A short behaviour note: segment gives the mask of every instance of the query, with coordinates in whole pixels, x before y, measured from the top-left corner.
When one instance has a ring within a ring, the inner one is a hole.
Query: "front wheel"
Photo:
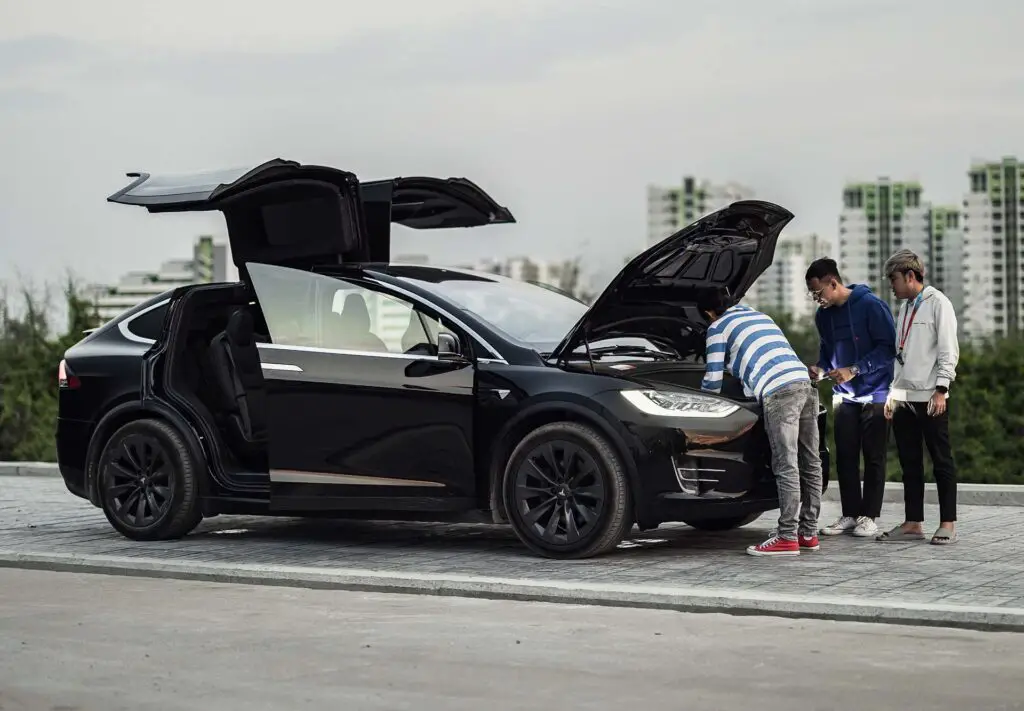
[[[201,522],[199,474],[190,452],[179,432],[164,421],[152,419],[143,419],[131,422],[119,428],[106,443],[99,459],[99,492],[102,509],[110,524],[123,535],[134,540],[163,540],[183,537]]]
[[[548,558],[565,559],[587,558],[607,553],[615,549],[632,526],[631,499],[626,471],[620,457],[607,439],[591,427],[573,422],[557,422],[542,426],[528,434],[514,449],[506,466],[502,484],[503,498],[510,523],[517,535],[531,551]]]
[[[721,531],[732,530],[747,525],[760,518],[763,513],[759,512],[741,516],[725,517],[719,518],[701,519],[690,521],[686,520],[682,521],[687,525],[699,530],[717,532]]]

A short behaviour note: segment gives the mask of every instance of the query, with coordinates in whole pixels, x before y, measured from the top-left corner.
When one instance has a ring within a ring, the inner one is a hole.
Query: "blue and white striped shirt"
[[[726,369],[743,383],[745,394],[760,401],[782,386],[801,381],[810,381],[807,366],[800,360],[782,331],[770,317],[744,305],[736,305],[726,310],[709,328],[706,335],[706,372],[702,384],[702,390],[720,393]]]

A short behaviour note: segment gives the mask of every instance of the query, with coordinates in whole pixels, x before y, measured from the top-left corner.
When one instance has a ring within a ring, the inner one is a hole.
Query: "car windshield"
[[[423,279],[403,274],[402,279],[434,291],[490,324],[510,339],[518,341],[543,353],[551,352],[588,309],[587,305],[555,290],[518,280],[488,274],[482,275],[453,271],[437,272]]]

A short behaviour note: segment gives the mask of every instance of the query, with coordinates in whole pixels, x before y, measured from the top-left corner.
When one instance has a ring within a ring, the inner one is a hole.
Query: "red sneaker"
[[[819,540],[817,535],[807,536],[800,535],[799,538],[799,548],[802,550],[818,551],[820,547]]]
[[[797,540],[787,540],[773,536],[757,546],[749,546],[746,551],[749,555],[758,556],[798,556],[800,553],[800,546]]]

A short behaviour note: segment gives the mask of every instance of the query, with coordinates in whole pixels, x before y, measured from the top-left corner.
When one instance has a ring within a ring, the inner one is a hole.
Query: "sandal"
[[[956,542],[957,538],[956,530],[951,531],[950,529],[939,527],[933,535],[930,542],[936,545],[948,545]]]
[[[920,532],[908,532],[900,525],[897,526],[888,531],[876,536],[876,541],[886,543],[900,543],[915,540],[924,540],[925,536]]]

